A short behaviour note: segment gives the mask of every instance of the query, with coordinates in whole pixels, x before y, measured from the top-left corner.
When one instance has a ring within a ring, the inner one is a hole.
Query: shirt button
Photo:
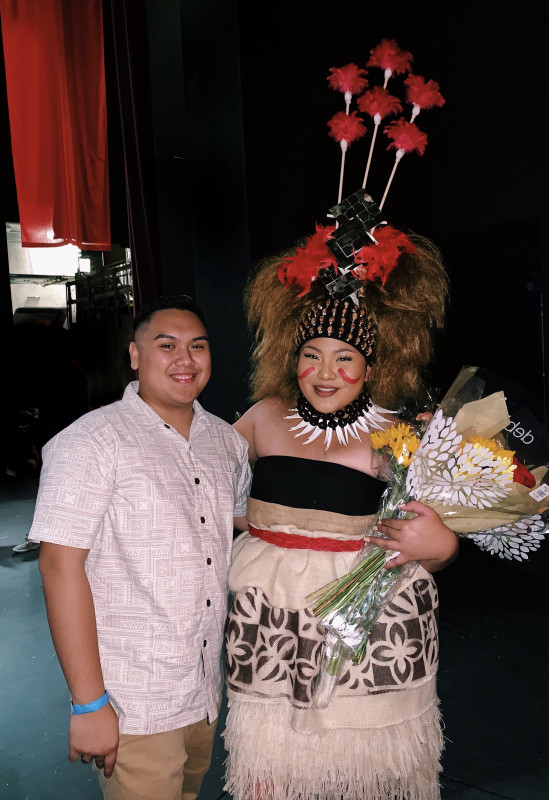
[[[171,427],[167,424],[165,423],[164,423],[164,427],[168,429]]]
[[[199,484],[200,483],[200,479],[199,478],[195,478],[194,480],[195,484]]]
[[[204,640],[203,643],[203,644],[204,649],[207,645],[207,640]]]
[[[200,522],[203,523],[205,523],[205,517],[201,516],[200,518]]]
[[[211,565],[212,561],[211,558],[208,557],[206,560],[207,565]]]
[[[209,608],[211,605],[211,600],[209,599],[207,599],[206,604]]]

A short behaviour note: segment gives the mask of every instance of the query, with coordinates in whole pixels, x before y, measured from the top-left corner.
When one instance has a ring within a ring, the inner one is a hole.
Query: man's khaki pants
[[[107,780],[101,770],[98,775],[105,800],[196,800],[202,780],[210,765],[216,724],[208,725],[206,719],[188,726],[171,731],[148,735],[131,735],[121,734],[116,764],[112,776]]]

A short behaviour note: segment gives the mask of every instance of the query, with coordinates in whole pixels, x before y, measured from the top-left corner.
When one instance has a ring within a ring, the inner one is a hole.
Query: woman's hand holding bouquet
[[[455,534],[443,523],[439,515],[432,509],[423,503],[411,500],[399,507],[406,515],[413,514],[413,518],[399,519],[386,517],[378,519],[376,527],[381,536],[370,536],[365,538],[365,543],[375,545],[389,551],[389,559],[385,565],[386,569],[405,564],[410,561],[418,561],[430,572],[438,571],[453,561],[458,554],[458,546]]]

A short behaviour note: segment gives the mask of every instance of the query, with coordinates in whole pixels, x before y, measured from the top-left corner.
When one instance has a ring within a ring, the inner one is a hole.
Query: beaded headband
[[[341,300],[329,297],[326,301],[317,303],[305,313],[299,325],[297,336],[297,347],[298,351],[306,342],[316,338],[324,337],[337,339],[357,349],[364,357],[369,365],[372,359],[375,340],[375,328],[372,320],[363,307],[358,307],[350,300]]]

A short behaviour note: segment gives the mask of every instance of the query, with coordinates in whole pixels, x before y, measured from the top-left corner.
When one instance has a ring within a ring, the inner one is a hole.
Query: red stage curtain
[[[106,101],[103,45],[102,0],[0,0],[0,7],[13,157],[23,246],[52,246],[70,243],[87,250],[110,250],[110,239]]]

